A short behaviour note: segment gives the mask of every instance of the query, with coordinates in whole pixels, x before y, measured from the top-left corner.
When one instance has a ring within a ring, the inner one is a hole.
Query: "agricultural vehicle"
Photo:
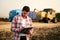
[[[45,9],[42,11],[37,10],[37,9],[34,9],[34,11],[30,11],[28,15],[30,18],[31,16],[31,19],[35,20],[39,20],[37,21],[41,22],[39,21],[47,23],[51,22],[56,23],[57,21],[56,14],[55,10],[48,8],[49,9]],[[17,10],[11,10],[9,13],[9,21],[12,21],[13,17],[17,15],[21,16],[19,15],[21,15],[21,10],[19,9],[15,9]],[[38,11],[36,13],[36,10]]]
[[[11,22],[14,17],[14,16],[19,15],[17,16],[21,15],[21,10],[19,9],[14,9],[16,10],[11,10],[9,13],[9,21]]]
[[[37,16],[40,18],[38,19],[40,23],[40,21],[47,23],[51,22],[56,23],[57,21],[56,14],[55,10],[49,8],[45,9],[42,11],[40,11],[36,9],[34,9],[38,11],[37,14]]]
[[[21,10],[19,9],[15,9],[17,10],[11,10],[9,13],[9,21],[11,22],[14,17],[14,16],[18,15],[19,17],[21,14]],[[36,17],[36,12],[32,11],[30,11],[28,15],[31,19],[35,19]]]

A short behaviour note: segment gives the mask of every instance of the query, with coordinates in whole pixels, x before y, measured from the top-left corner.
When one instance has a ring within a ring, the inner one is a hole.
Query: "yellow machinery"
[[[38,11],[37,14],[38,18],[39,16],[39,21],[42,21],[47,23],[50,22],[56,23],[57,21],[56,15],[54,14],[56,14],[55,10],[49,8],[47,9],[42,10],[44,11],[40,11],[36,9],[34,9]]]

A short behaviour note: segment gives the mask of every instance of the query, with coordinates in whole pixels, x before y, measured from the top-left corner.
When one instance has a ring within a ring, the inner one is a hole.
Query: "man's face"
[[[28,15],[28,12],[24,11],[22,11],[22,15],[25,17],[29,16]]]

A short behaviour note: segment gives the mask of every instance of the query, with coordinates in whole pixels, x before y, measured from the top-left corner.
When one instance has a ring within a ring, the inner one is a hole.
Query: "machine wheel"
[[[57,23],[57,18],[53,18],[52,22],[55,23]]]
[[[41,20],[38,21],[41,22]]]
[[[42,19],[40,17],[39,22],[42,22]]]
[[[49,22],[48,18],[43,18],[43,20],[41,20],[45,23],[48,23]]]

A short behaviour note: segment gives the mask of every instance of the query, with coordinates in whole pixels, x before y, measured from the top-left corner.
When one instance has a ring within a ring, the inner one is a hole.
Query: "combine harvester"
[[[57,21],[56,14],[55,10],[48,8],[46,9],[45,9],[42,11],[37,10],[37,9],[34,9],[34,11],[30,11],[28,15],[28,16],[32,18],[33,21],[36,21],[48,23],[51,22],[56,23]],[[19,9],[15,9],[17,10],[11,10],[9,13],[9,21],[11,22],[14,16],[19,15],[20,17],[21,13],[21,10]],[[36,13],[36,10],[38,11]]]
[[[56,23],[57,21],[56,14],[55,10],[54,10],[50,8],[47,8],[42,11],[39,11],[36,9],[38,11],[37,14],[38,18],[39,16],[39,21],[41,21],[47,23],[51,22]]]
[[[9,21],[11,22],[14,17],[14,16],[19,15],[17,16],[21,15],[21,10],[19,9],[14,9],[16,10],[11,10],[9,13]]]

